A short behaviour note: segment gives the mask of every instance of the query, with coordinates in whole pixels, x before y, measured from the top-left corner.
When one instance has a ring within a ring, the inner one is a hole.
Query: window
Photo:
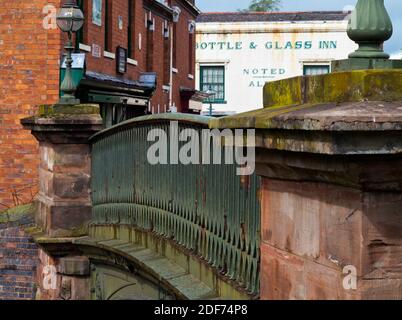
[[[135,49],[134,42],[135,30],[135,26],[133,22],[134,18],[135,8],[135,0],[128,0],[128,47],[127,45],[128,51],[128,57],[130,58],[134,58],[135,54],[134,53]]]
[[[215,92],[213,99],[213,103],[223,103],[225,100],[225,66],[200,66],[200,90],[205,92],[211,90]]]
[[[191,32],[189,35],[189,42],[188,55],[189,59],[188,61],[189,65],[188,70],[189,68],[189,72],[187,72],[191,75],[193,75],[194,61],[194,56],[193,47],[194,49],[193,42],[193,35]]]
[[[112,17],[112,8],[113,2],[110,0],[106,0],[105,3],[105,45],[104,50],[110,52],[112,52],[112,26],[113,22]]]
[[[194,47],[194,35],[196,26],[195,21],[194,22],[193,20],[189,22],[189,34],[188,47],[188,51],[189,61],[188,59],[189,67],[189,72],[187,72],[191,75],[193,75],[194,63],[194,52],[195,54]]]
[[[316,75],[327,74],[330,72],[330,68],[329,65],[304,65],[303,70],[303,74],[308,76],[311,75]]]
[[[153,17],[152,16],[151,12],[148,12],[147,17],[147,27],[146,48],[146,68],[147,72],[151,72],[155,70],[153,70],[154,64],[153,66],[154,52],[154,39],[155,21]]]
[[[80,52],[79,45],[80,43],[84,43],[84,34],[85,22],[84,25],[76,34],[75,49],[76,52]],[[84,7],[84,0],[78,0],[77,3],[77,4],[85,16],[86,12],[85,8]]]
[[[178,43],[177,36],[177,23],[174,23],[173,30],[173,67],[176,68],[177,68],[177,49],[178,48],[177,41]]]
[[[173,67],[176,68],[177,68],[177,56],[178,44],[178,40],[177,25],[179,21],[181,12],[181,10],[178,6],[174,6],[172,7],[173,11],[173,55]]]
[[[167,21],[164,21],[163,38],[163,84],[166,85],[170,85],[170,53],[171,55],[170,48],[170,36],[169,27],[170,27]]]

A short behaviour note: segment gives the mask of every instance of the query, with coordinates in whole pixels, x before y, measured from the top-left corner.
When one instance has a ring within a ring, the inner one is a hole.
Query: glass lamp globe
[[[71,2],[68,2],[62,6],[57,15],[56,20],[58,27],[64,32],[75,32],[79,31],[82,27],[84,22],[84,17],[83,13],[78,6]]]

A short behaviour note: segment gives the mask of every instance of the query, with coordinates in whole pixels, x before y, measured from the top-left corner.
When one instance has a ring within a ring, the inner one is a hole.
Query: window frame
[[[84,21],[84,24],[80,30],[76,33],[75,42],[75,52],[79,53],[80,51],[80,43],[84,44],[84,30],[86,21]],[[77,4],[85,16],[86,14],[86,9],[84,5],[84,1],[86,0],[78,0],[77,3]]]
[[[136,27],[133,25],[135,12],[135,1],[137,0],[128,0],[128,25],[127,29],[128,35],[127,33],[128,41],[127,49],[128,51],[128,58],[133,59],[135,56],[135,52],[134,54],[135,49],[135,45],[134,41],[135,37],[135,31],[132,29]]]
[[[112,47],[112,42],[113,36],[111,33],[113,28],[112,27],[111,23],[110,23],[113,17],[111,10],[113,10],[112,8],[113,4],[110,2],[109,4],[109,0],[105,0],[104,8],[105,12],[104,17],[105,21],[104,26],[104,51],[111,52],[113,52]]]
[[[212,68],[221,68],[223,71],[223,83],[222,81],[223,89],[223,98],[218,99],[214,98],[214,100],[210,101],[207,100],[203,102],[205,103],[222,104],[226,104],[226,69],[225,65],[200,65],[200,80],[199,78],[200,84],[200,90],[203,91],[204,84],[203,79],[205,69]]]
[[[326,68],[328,72],[322,74],[327,74],[331,72],[331,68],[329,64],[324,64],[326,63],[320,64],[308,64],[308,63],[303,65],[303,75],[305,76],[309,76],[306,73],[307,69],[310,68]]]

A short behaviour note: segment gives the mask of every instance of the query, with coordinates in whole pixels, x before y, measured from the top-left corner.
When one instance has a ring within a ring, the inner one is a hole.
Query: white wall
[[[402,59],[402,51],[397,53],[391,54],[391,57],[389,58],[394,59]]]
[[[197,71],[196,78],[198,90],[200,79],[200,65],[225,65],[225,79],[226,104],[213,104],[214,112],[232,114],[262,108],[262,89],[265,82],[303,75],[303,64],[329,64],[331,60],[346,59],[349,53],[357,49],[356,44],[348,38],[346,33],[347,21],[332,21],[328,22],[304,22],[298,23],[284,22],[202,23],[197,23]],[[206,113],[210,105],[204,105],[203,109]]]

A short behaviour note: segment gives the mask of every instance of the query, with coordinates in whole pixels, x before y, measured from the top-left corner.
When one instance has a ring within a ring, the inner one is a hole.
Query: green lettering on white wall
[[[313,47],[326,50],[330,50],[337,49],[338,45],[337,41],[326,40],[322,40],[315,43],[312,41],[307,40],[305,41],[287,41],[283,42],[279,41],[269,41],[263,44],[263,47],[268,50],[302,50],[300,49],[309,50],[313,48]],[[233,42],[226,42],[222,41],[218,42],[212,42],[196,42],[196,50],[210,50],[214,51],[219,50],[235,50],[237,51],[246,49],[253,50],[257,49],[259,46],[259,44],[255,42],[249,42],[245,43],[241,41]]]

